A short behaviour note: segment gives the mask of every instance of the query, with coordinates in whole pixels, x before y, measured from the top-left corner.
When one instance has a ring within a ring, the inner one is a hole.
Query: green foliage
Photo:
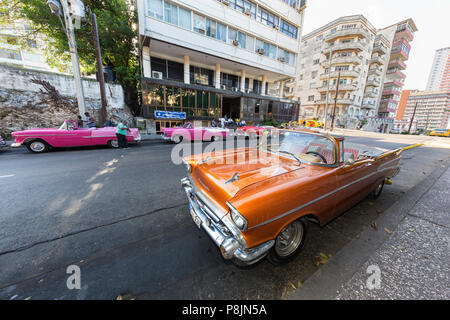
[[[263,123],[264,126],[267,126],[280,127],[281,124],[277,122],[277,121],[272,118],[268,118],[270,119],[266,119]]]
[[[136,29],[137,19],[137,14],[132,0],[83,0],[85,7],[90,9],[96,14],[103,64],[112,67],[116,73],[117,79],[124,89],[126,102],[136,114],[138,109],[138,104],[140,72],[137,45],[137,33]],[[47,63],[61,71],[71,71],[71,65],[67,37],[57,16],[52,14],[45,0],[0,0],[0,25],[11,25],[11,21],[28,21],[31,25],[23,39],[35,39],[39,37],[44,46]],[[82,22],[80,28],[75,30],[75,34],[82,73],[86,75],[94,74],[96,70],[96,62],[92,32],[92,28],[89,18],[90,13],[86,12],[86,17]]]

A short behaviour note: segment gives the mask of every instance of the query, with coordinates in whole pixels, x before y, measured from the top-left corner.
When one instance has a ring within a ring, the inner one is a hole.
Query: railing
[[[378,57],[374,57],[370,60],[370,64],[376,64],[383,65],[384,63],[383,59],[380,58],[382,57],[376,56]]]
[[[368,38],[369,36],[368,31],[361,27],[357,28],[354,28],[342,30],[337,30],[336,32],[328,34],[329,35],[325,36],[325,41],[330,41],[340,37],[343,37],[353,35],[358,35],[364,38]]]
[[[340,71],[341,77],[355,77],[353,78],[359,77],[359,72],[354,70],[342,70]],[[339,71],[332,71],[330,74],[330,78],[337,78],[339,75]],[[322,73],[320,76],[321,80],[322,79],[328,78],[328,73]]]
[[[338,57],[332,58],[332,65],[335,64],[347,63],[354,64],[361,64],[362,62],[362,57],[360,56],[342,56]],[[324,67],[328,67],[330,62],[329,60],[323,60],[320,64]]]

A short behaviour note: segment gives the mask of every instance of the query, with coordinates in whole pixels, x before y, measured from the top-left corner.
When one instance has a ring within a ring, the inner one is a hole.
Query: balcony
[[[368,31],[363,28],[352,28],[354,29],[339,30],[333,33],[329,34],[325,37],[325,42],[329,42],[341,37],[353,36],[357,36],[361,38],[368,38],[369,36]]]
[[[406,28],[403,30],[397,31],[395,35],[395,40],[400,39],[405,39],[409,41],[413,41],[414,37],[413,33],[407,28]]]
[[[394,90],[390,89],[392,90],[384,90],[382,93],[382,95],[398,95],[402,94],[398,91]]]
[[[340,70],[341,78],[345,77],[356,78],[360,75],[358,71],[352,70]],[[330,78],[338,78],[339,74],[339,71],[332,71],[330,74]],[[328,79],[328,73],[323,73],[320,75],[320,79]]]
[[[394,51],[391,51],[391,59],[394,60],[398,59],[401,60],[405,61],[409,59],[409,54],[400,48]]]
[[[406,78],[406,75],[402,72],[399,70],[391,70],[393,71],[388,71],[386,75],[390,78],[395,78],[402,79]]]
[[[395,80],[389,81],[389,79],[386,83],[385,81],[385,87],[391,87],[389,86],[396,87],[401,87],[399,88],[403,87],[403,83],[399,81]]]
[[[369,98],[376,99],[378,96],[378,94],[374,92],[370,91],[365,93],[364,94],[364,98]]]
[[[371,61],[370,59],[370,64],[375,64],[382,65],[384,64],[384,60],[379,56],[375,56],[377,57],[372,57]]]
[[[392,60],[389,62],[389,66],[390,68],[392,67],[396,67],[401,70],[405,70],[406,69],[406,65],[402,60],[398,59],[394,60]]]
[[[381,54],[379,55],[383,55],[387,53],[387,49],[383,46],[380,43],[379,45],[375,45],[373,49],[374,54],[375,52]]]
[[[361,42],[348,42],[346,43],[340,43],[336,44],[331,47],[332,51],[342,51],[347,50],[345,51],[352,50],[360,52],[358,51],[363,51],[365,47]],[[330,51],[330,47],[328,43],[326,43],[322,46],[322,50],[324,54],[326,54]]]
[[[390,105],[388,104],[393,104],[397,106],[398,105],[398,101],[397,100],[389,99],[382,99],[380,102],[380,104],[385,104]]]
[[[366,86],[371,87],[378,87],[380,85],[380,81],[376,79],[369,79],[368,81],[367,79]]]
[[[353,64],[358,65],[362,63],[362,57],[358,56],[342,57],[336,57],[332,59],[332,64]],[[324,67],[328,67],[329,65],[329,60],[323,60],[320,64]]]
[[[375,103],[372,103],[368,101],[367,102],[363,102],[362,107],[362,109],[368,109],[375,110],[376,108],[376,107]]]
[[[369,70],[368,74],[370,75],[377,76],[381,76],[382,74],[382,69],[378,68],[373,68]]]
[[[357,86],[353,84],[340,84],[339,87],[339,92],[342,91],[352,91],[357,90]],[[321,93],[326,92],[327,92],[328,87],[326,86],[322,86],[316,89]],[[329,91],[331,92],[335,92],[336,90],[336,85],[330,85]]]

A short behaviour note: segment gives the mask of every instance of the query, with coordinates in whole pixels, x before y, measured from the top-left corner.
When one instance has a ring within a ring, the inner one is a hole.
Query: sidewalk
[[[450,174],[449,163],[444,163],[420,184],[411,189],[395,204],[383,213],[377,220],[377,229],[370,227],[363,231],[358,239],[351,242],[310,277],[303,285],[289,296],[288,300],[360,299],[450,299],[450,188]],[[381,273],[379,288],[371,288],[374,272],[378,267]]]

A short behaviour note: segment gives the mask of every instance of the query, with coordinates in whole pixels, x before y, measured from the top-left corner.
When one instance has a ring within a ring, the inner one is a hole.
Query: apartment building
[[[441,91],[450,92],[450,47],[449,47],[436,50],[426,89],[428,91]]]
[[[187,120],[200,120],[207,124],[212,120],[224,116],[245,119],[249,122],[259,123],[270,117],[282,122],[298,119],[299,103],[285,98],[285,84],[296,77],[298,54],[301,44],[301,37],[306,1],[294,0],[175,0],[168,1],[157,0],[137,0],[139,23],[139,35],[142,69],[143,115],[157,133],[163,127],[173,126]]]
[[[421,130],[428,131],[434,129],[450,129],[450,92],[434,91],[429,91],[407,90],[402,97],[408,100],[403,100],[399,107],[403,114],[403,117],[397,117],[394,128],[401,130],[407,130],[412,119],[417,130]]]
[[[45,61],[45,57],[42,51],[42,43],[38,38],[33,40],[27,39],[24,35],[32,31],[32,27],[24,21],[16,21],[16,22],[0,26],[0,63],[4,63],[10,65],[22,67],[30,69],[45,71],[50,71],[51,69]]]
[[[296,81],[296,89],[294,97],[299,98],[302,106],[301,111],[301,117],[325,119],[325,111],[328,100],[328,120],[333,111],[335,98],[337,98],[337,107],[335,111],[337,125],[352,128],[361,120],[368,120],[364,130],[375,131],[382,123],[387,132],[392,128],[400,94],[406,75],[401,71],[407,68],[404,61],[408,60],[412,40],[417,29],[411,18],[383,29],[377,30],[363,15],[353,15],[339,18],[304,36],[299,59],[299,75]],[[339,89],[336,84],[340,72]]]
[[[387,125],[392,125],[394,118],[396,114],[400,96],[406,77],[405,70],[407,67],[405,62],[408,60],[411,48],[411,43],[414,38],[414,33],[418,30],[413,20],[411,18],[377,31],[381,34],[391,43],[391,48],[389,54],[389,59],[385,77],[383,83],[382,95],[378,111],[379,118],[385,120]]]
[[[363,15],[353,15],[339,18],[324,26],[308,34],[303,37],[303,46],[300,53],[300,67],[296,91],[301,103],[301,118],[317,118],[324,119],[327,102],[329,106],[328,115],[332,114],[336,97],[336,125],[341,126],[354,126],[358,118],[368,115],[375,115],[375,102],[369,103],[372,99],[377,99],[380,82],[378,64],[384,65],[379,57],[385,54],[387,47],[387,41],[377,36],[376,29]],[[374,47],[380,48],[376,58],[372,54]],[[370,89],[366,90],[366,83],[370,83]]]

